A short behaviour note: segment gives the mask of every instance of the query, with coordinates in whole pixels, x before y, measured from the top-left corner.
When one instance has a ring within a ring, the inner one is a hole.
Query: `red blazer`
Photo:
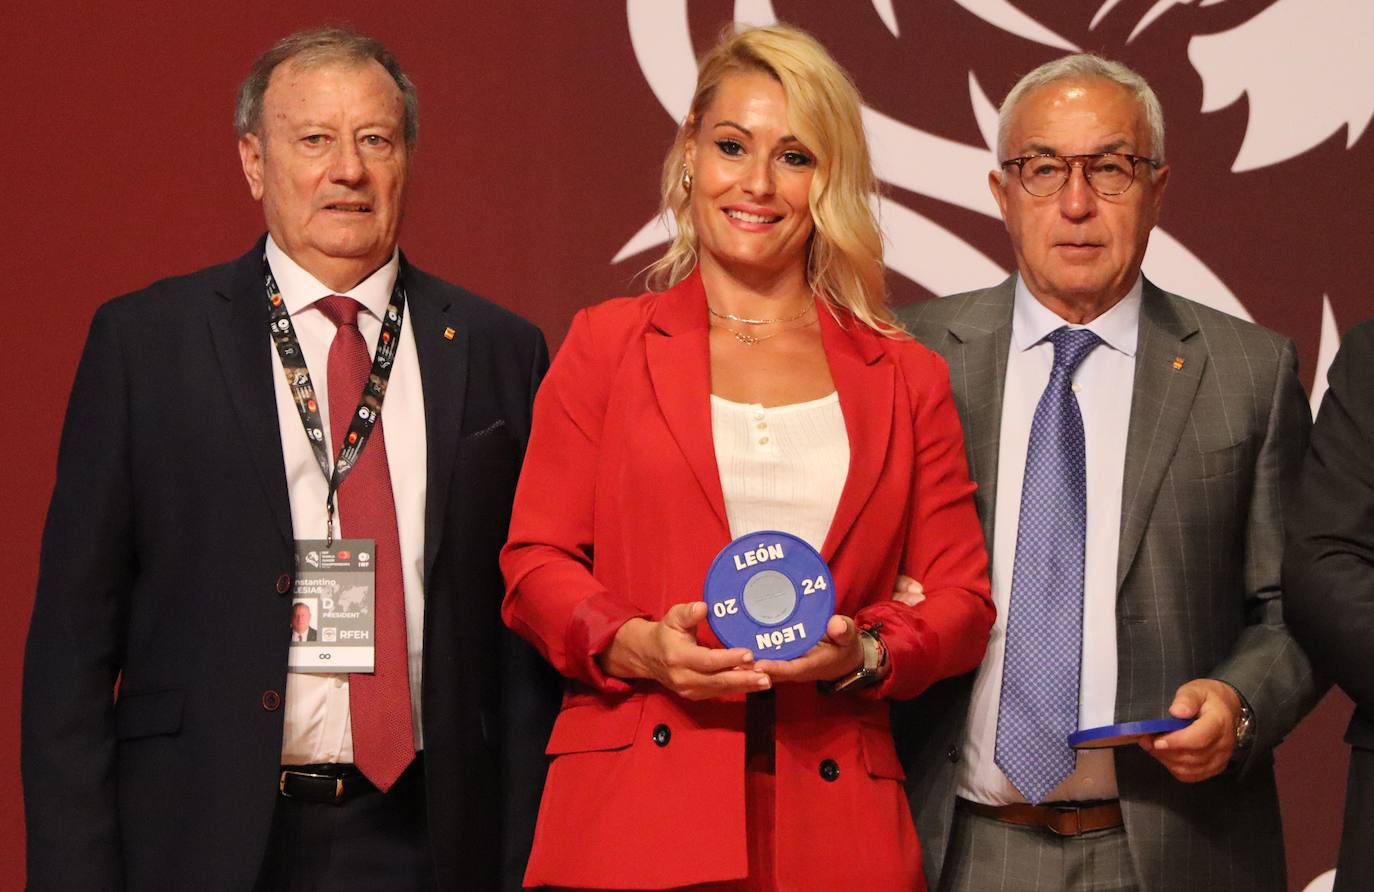
[[[659,618],[671,604],[701,599],[706,569],[730,536],[713,448],[706,303],[698,275],[665,292],[613,300],[579,313],[541,388],[502,566],[508,584],[502,617],[571,681],[546,751],[553,756],[525,883],[650,889],[746,877],[743,696],[698,702],[678,698],[655,683],[607,677],[594,659],[624,622],[634,617]],[[843,313],[819,309],[822,340],[848,431],[852,459],[838,508],[822,550],[836,582],[837,612],[882,624],[893,670],[881,685],[861,693],[821,694],[815,684],[782,684],[776,690],[775,872],[781,889],[921,889],[920,853],[901,783],[904,776],[890,735],[886,697],[911,698],[940,678],[971,671],[980,663],[993,618],[984,545],[967,473],[961,432],[943,360],[912,340],[885,338]],[[890,599],[899,569],[924,583],[926,600],[914,609]],[[698,637],[707,646],[720,645],[703,622]],[[838,776],[822,777],[824,760],[839,764]]]

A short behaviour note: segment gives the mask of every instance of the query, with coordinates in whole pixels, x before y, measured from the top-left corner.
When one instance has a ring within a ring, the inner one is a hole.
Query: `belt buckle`
[[[283,769],[280,773],[279,780],[279,793],[288,798],[297,798],[286,791],[286,782],[288,775],[305,778],[321,779],[334,781],[334,805],[342,802],[344,787],[342,778],[323,774]]]
[[[1052,806],[1052,812],[1054,819],[1046,824],[1048,829],[1057,836],[1064,837],[1075,837],[1082,834],[1081,808],[1076,806]],[[1066,824],[1071,824],[1073,829],[1067,829]]]

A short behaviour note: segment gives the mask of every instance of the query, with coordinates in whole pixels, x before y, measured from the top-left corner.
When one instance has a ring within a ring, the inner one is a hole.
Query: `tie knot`
[[[315,304],[320,310],[336,327],[349,326],[356,326],[361,305],[353,298],[338,294],[328,296],[319,300]]]
[[[1059,328],[1046,337],[1054,345],[1054,369],[1071,374],[1089,353],[1102,342],[1099,336],[1087,329],[1071,329],[1066,326]]]

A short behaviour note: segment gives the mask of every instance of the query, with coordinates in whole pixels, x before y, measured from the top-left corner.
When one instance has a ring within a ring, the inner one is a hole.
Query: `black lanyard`
[[[318,463],[329,484],[326,502],[328,543],[332,545],[336,492],[362,454],[381,411],[399,340],[406,299],[398,274],[382,323],[382,329],[368,379],[364,386],[359,402],[332,468],[325,444],[324,429],[312,381],[288,312],[265,254],[263,272],[270,317],[270,332],[302,424]]]

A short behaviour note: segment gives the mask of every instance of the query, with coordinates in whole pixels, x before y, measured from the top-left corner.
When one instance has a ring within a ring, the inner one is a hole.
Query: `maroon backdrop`
[[[251,246],[262,224],[241,177],[231,126],[233,91],[254,56],[282,34],[319,23],[347,23],[386,41],[421,88],[421,136],[402,246],[419,265],[491,297],[538,322],[556,347],[575,309],[613,294],[639,291],[633,281],[653,249],[610,262],[654,213],[659,164],[675,129],[631,43],[630,22],[661,16],[662,32],[686,34],[699,52],[735,17],[775,15],[813,30],[851,70],[872,110],[962,152],[985,150],[971,80],[996,104],[1020,73],[1060,53],[1028,21],[1070,44],[1120,57],[1154,81],[1168,114],[1172,187],[1161,227],[1214,275],[1254,319],[1297,339],[1307,384],[1335,341],[1321,342],[1323,295],[1340,331],[1374,311],[1364,286],[1374,275],[1365,211],[1373,197],[1374,140],[1361,133],[1370,101],[1348,81],[1303,83],[1315,44],[1341,35],[1323,18],[1262,48],[1309,104],[1335,103],[1351,124],[1298,126],[1296,149],[1270,149],[1262,167],[1237,163],[1248,131],[1284,111],[1253,65],[1210,67],[1194,38],[1239,30],[1305,0],[1195,5],[1144,0],[1013,0],[740,1],[442,3],[422,0],[391,7],[353,1],[205,5],[154,1],[100,6],[61,1],[7,14],[13,79],[5,91],[6,155],[16,191],[7,232],[8,307],[16,322],[0,507],[12,560],[9,620],[0,629],[0,889],[23,886],[23,829],[18,764],[18,693],[23,644],[34,588],[39,540],[66,398],[89,318],[99,302],[157,279],[235,257]],[[1346,754],[1339,737],[1350,703],[1333,693],[1278,752],[1294,890],[1334,864]],[[1009,270],[1012,261],[1001,224],[971,202],[926,189],[889,170],[888,202],[932,223],[987,265]],[[929,297],[925,283],[951,280],[939,252],[893,237],[908,274],[890,277],[896,302]],[[1146,267],[1162,286],[1184,290],[1200,273],[1174,254]],[[1347,9],[1368,34],[1370,14],[1354,0],[1318,0],[1309,6]],[[1222,75],[1229,71],[1249,90],[1230,102]],[[1222,48],[1259,58],[1253,41]],[[920,153],[904,160],[927,181]],[[938,176],[965,176],[958,163]]]

